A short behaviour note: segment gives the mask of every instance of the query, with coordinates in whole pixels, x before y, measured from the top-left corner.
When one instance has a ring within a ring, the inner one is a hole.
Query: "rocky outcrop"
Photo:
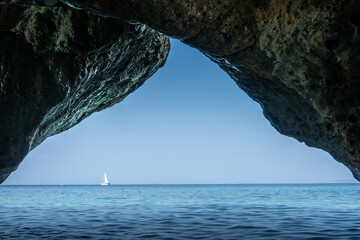
[[[161,34],[156,32],[141,24],[133,25],[115,19],[99,17],[66,7],[37,7],[1,6],[0,11],[0,153],[0,182],[4,181],[9,174],[15,170],[26,154],[48,137],[66,130],[78,123],[92,113],[109,107],[119,102],[140,86],[160,67],[164,64],[170,47],[168,39]]]
[[[197,48],[208,56],[230,75],[245,92],[262,106],[265,116],[280,133],[293,137],[310,146],[324,149],[350,169],[356,179],[360,180],[360,70],[359,39],[360,17],[360,2],[356,0],[245,0],[194,0],[180,1],[158,0],[124,0],[120,1],[104,0],[68,0],[56,1],[0,0],[4,3],[52,5],[65,4],[97,15],[108,16],[134,23],[141,22],[167,35],[180,39],[185,43]]]

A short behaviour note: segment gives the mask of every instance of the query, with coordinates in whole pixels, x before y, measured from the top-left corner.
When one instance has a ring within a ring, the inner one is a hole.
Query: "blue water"
[[[0,186],[0,239],[78,239],[82,238],[95,239],[290,239],[360,239],[360,184],[313,184],[311,185],[137,185],[125,186],[121,185],[103,186]]]

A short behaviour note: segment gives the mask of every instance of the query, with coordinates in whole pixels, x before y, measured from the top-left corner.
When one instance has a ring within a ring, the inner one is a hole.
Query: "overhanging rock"
[[[73,126],[94,112],[102,110],[119,102],[140,86],[165,63],[170,47],[168,38],[141,24],[131,25],[120,20],[96,16],[72,9],[68,7],[34,7],[2,6],[0,16],[0,182],[4,181],[9,174],[14,171],[29,151],[38,145],[48,137],[66,130]]]

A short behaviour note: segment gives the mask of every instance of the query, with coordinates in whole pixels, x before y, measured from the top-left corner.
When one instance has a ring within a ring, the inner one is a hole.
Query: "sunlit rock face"
[[[220,65],[252,99],[260,103],[266,117],[280,133],[293,137],[311,146],[323,149],[331,154],[334,158],[347,166],[352,172],[356,179],[360,180],[360,50],[359,32],[360,28],[360,0],[251,0],[194,0],[180,1],[158,0],[124,0],[120,1],[104,0],[65,0],[61,2],[98,14],[112,16],[134,22],[141,22],[168,35],[181,39],[183,42],[199,49]]]
[[[119,102],[140,86],[159,68],[164,64],[170,48],[169,39],[141,24],[131,25],[120,20],[101,17],[67,7],[25,7],[0,5],[0,182],[4,181],[9,174],[14,171],[28,152],[38,145],[48,137],[66,130],[73,126],[94,112],[102,110]]]

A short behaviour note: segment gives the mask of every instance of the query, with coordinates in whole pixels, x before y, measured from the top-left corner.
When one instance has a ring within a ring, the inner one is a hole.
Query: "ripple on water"
[[[63,213],[62,208],[53,209],[49,208],[37,208],[22,214],[17,208],[8,209],[12,216],[19,216],[11,219],[11,222],[1,223],[1,238],[38,239],[44,237],[48,239],[69,238],[113,239],[124,238],[173,239],[237,239],[245,237],[249,239],[267,239],[272,237],[278,239],[353,239],[359,237],[360,230],[350,220],[360,212],[341,213],[341,219],[346,221],[330,221],[329,218],[337,218],[337,211],[332,211],[325,215],[315,214],[310,210],[304,211],[300,209],[296,211],[292,210],[295,218],[281,217],[284,209],[277,209],[278,215],[258,214],[244,220],[243,215],[254,210],[258,206],[239,206],[225,207],[226,210],[208,211],[209,206],[198,207],[198,214],[193,214],[190,209],[187,213],[183,207],[180,215],[176,212],[179,207],[174,207],[172,212],[172,207],[154,207],[154,214],[148,210],[145,214],[140,209],[128,211],[116,207],[103,209],[85,207],[81,208],[67,208]],[[268,211],[275,211],[273,207]],[[216,220],[211,216],[216,215]]]
[[[360,204],[355,193],[359,193],[358,185],[322,186],[247,186],[235,185],[233,186],[137,186],[112,186],[106,189],[93,186],[48,187],[0,187],[0,239],[78,239],[82,238],[95,239],[337,239],[360,239]]]

